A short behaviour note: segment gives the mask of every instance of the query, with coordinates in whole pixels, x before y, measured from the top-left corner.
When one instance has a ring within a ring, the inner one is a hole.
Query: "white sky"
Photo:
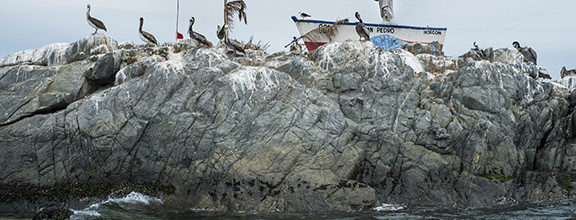
[[[458,56],[468,51],[472,46],[472,42],[477,41],[480,47],[512,48],[512,41],[519,41],[522,46],[531,46],[538,52],[538,64],[548,70],[554,79],[559,79],[562,65],[570,69],[576,68],[576,44],[572,42],[576,35],[576,0],[488,0],[480,1],[458,0],[395,0],[394,7],[397,22],[403,25],[441,27],[448,27],[444,50],[447,56]],[[32,48],[39,48],[50,43],[63,42],[71,43],[95,31],[85,22],[86,4],[91,4],[92,8],[91,15],[103,21],[109,30],[106,34],[121,42],[128,41],[141,42],[138,36],[139,17],[145,17],[144,30],[154,34],[161,43],[175,40],[176,0],[26,0],[10,1],[4,0],[0,6],[0,57],[19,51]],[[347,17],[354,21],[354,12],[360,12],[364,21],[368,23],[380,23],[378,3],[373,0],[244,0],[247,4],[248,26],[236,20],[230,37],[246,42],[252,36],[258,41],[268,42],[271,46],[267,52],[272,53],[282,50],[291,39],[299,34],[290,17],[301,11],[311,14],[313,19],[333,20]],[[223,0],[180,0],[180,17],[179,30],[187,37],[186,32],[190,16],[196,16],[195,31],[204,35],[216,45],[216,26],[223,23]]]

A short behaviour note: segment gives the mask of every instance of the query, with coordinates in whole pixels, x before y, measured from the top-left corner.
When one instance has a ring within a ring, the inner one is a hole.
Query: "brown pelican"
[[[195,22],[195,18],[193,17],[191,17],[189,26],[188,33],[190,36],[190,38],[195,40],[206,46],[211,47],[213,46],[211,42],[207,40],[205,36],[196,32],[194,32],[192,28]]]
[[[576,69],[569,70],[568,71],[564,65],[561,70],[561,78],[563,78],[569,76],[576,76]]]
[[[368,30],[364,24],[358,12],[357,13],[356,11],[355,16],[359,21],[355,28],[357,33],[360,37],[360,39],[361,41],[363,37],[365,41],[370,41],[370,34]]]
[[[476,42],[473,42],[473,45],[474,47],[470,49],[470,56],[472,59],[477,61],[480,60],[484,59],[486,56],[485,52],[481,49],[479,47]]]
[[[540,67],[538,67],[538,78],[551,79],[552,79],[547,70]]]
[[[143,25],[144,21],[143,17],[140,18],[139,34],[140,38],[148,45],[148,44],[157,45],[158,47],[158,43],[157,41],[153,35],[147,32],[142,30]]]
[[[535,51],[532,48],[528,47],[521,47],[519,43],[520,42],[514,41],[513,44],[514,48],[516,48],[524,57],[524,61],[527,62],[531,62],[536,65],[537,65],[537,55]]]
[[[232,39],[232,40],[229,39],[227,35],[225,35],[225,37],[224,41],[227,46],[231,49],[237,52],[239,52],[245,54],[245,51],[242,44],[236,40]],[[223,28],[225,29],[229,28],[225,24]]]
[[[312,16],[304,12],[299,12],[299,15],[303,18],[307,18]]]
[[[96,34],[98,30],[99,29],[103,29],[101,30],[107,31],[107,30],[103,22],[95,18],[90,16],[90,13],[91,7],[88,3],[87,8],[87,10],[86,15],[88,23],[91,27],[95,28],[95,32],[92,34]]]

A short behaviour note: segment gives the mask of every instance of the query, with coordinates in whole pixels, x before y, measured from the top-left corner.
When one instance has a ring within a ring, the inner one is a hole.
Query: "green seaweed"
[[[501,183],[508,182],[506,181],[513,179],[511,178],[513,177],[500,174],[492,173],[484,177],[487,178],[495,182],[496,183]]]
[[[563,189],[569,192],[573,190],[573,188],[571,184],[570,185],[571,181],[569,180],[564,179],[566,180],[562,180],[559,182],[559,186]]]
[[[574,173],[562,173],[558,175],[557,174],[556,181],[557,181],[560,188],[569,192],[573,190],[574,190],[574,188],[571,183],[576,181],[576,174]]]

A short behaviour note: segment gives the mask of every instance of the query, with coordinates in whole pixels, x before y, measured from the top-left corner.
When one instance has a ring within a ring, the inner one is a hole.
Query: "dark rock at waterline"
[[[96,185],[102,182],[156,183],[174,186],[175,192],[163,198],[168,206],[227,211],[252,210],[275,210],[297,212],[312,212],[334,210],[365,210],[383,203],[395,203],[413,206],[460,207],[479,207],[496,205],[504,201],[540,201],[573,197],[573,170],[576,160],[574,100],[569,82],[538,82],[528,76],[538,68],[524,62],[514,49],[494,49],[492,62],[467,60],[426,54],[415,55],[403,50],[384,50],[363,42],[350,42],[326,45],[304,57],[249,51],[246,57],[229,57],[223,49],[185,47],[186,42],[151,48],[130,44],[119,44],[101,33],[68,45],[50,46],[9,56],[0,60],[0,102],[5,106],[0,113],[0,178],[1,183],[22,183],[40,187],[72,183]]]
[[[40,211],[39,209],[38,213],[31,219],[36,220],[60,220],[69,219],[69,218],[73,213],[70,209],[63,207],[50,207],[46,208],[42,208]]]

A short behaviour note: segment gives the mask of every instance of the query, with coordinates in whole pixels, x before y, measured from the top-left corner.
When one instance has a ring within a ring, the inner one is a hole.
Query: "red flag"
[[[177,33],[177,39],[184,39],[184,38],[183,34],[182,34],[178,32]]]

